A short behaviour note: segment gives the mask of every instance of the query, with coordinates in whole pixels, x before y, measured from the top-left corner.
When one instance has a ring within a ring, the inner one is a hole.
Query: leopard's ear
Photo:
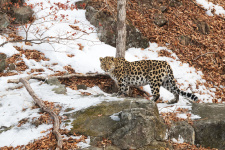
[[[104,58],[100,57],[99,60],[102,61],[103,59]]]

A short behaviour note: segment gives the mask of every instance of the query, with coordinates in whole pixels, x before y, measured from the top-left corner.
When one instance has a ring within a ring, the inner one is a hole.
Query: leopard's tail
[[[182,91],[176,86],[175,81],[173,74],[173,72],[169,64],[167,63],[168,64],[167,67],[168,78],[170,83],[171,83],[171,87],[173,88],[169,89],[172,93],[175,93],[182,96],[190,99],[194,101],[197,101],[198,99],[199,98],[195,95],[194,94]],[[165,84],[167,84],[166,82]]]
[[[198,99],[199,98],[195,95],[194,94],[182,91],[181,90],[177,88],[177,94],[178,94],[182,96],[190,99],[194,101],[197,101]]]

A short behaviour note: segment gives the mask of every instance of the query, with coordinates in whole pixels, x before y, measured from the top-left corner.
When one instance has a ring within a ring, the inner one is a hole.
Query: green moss
[[[64,122],[68,123],[72,121],[70,120],[65,120]]]
[[[1,127],[0,130],[0,134],[3,132],[7,131],[13,128],[15,126],[12,126],[8,127]]]
[[[82,134],[91,136],[95,136],[99,134],[98,132],[102,132],[97,130],[100,128],[102,131],[103,130],[102,133],[104,135],[107,129],[102,129],[100,127],[113,125],[117,123],[117,122],[112,120],[109,116],[122,110],[126,108],[129,108],[130,103],[125,104],[121,105],[118,105],[118,102],[103,102],[103,103],[96,106],[93,106],[84,110],[79,111],[72,115],[71,117],[74,119],[76,119],[72,122],[72,126],[73,126],[71,130],[72,134],[74,132],[78,134]],[[98,128],[95,127],[98,126]],[[115,126],[116,129],[116,124]]]
[[[65,109],[65,112],[68,112],[74,110],[74,108],[69,108]]]

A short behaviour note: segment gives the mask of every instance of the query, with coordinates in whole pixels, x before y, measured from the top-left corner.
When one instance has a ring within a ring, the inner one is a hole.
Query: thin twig
[[[218,52],[208,52],[206,53],[198,56],[193,60],[197,60],[199,57],[204,56],[208,54],[216,54]]]

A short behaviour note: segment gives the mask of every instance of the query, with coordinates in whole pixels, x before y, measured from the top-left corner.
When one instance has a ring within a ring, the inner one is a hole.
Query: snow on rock
[[[172,141],[175,143],[184,143],[184,141],[183,137],[179,135],[178,139],[173,138]]]

